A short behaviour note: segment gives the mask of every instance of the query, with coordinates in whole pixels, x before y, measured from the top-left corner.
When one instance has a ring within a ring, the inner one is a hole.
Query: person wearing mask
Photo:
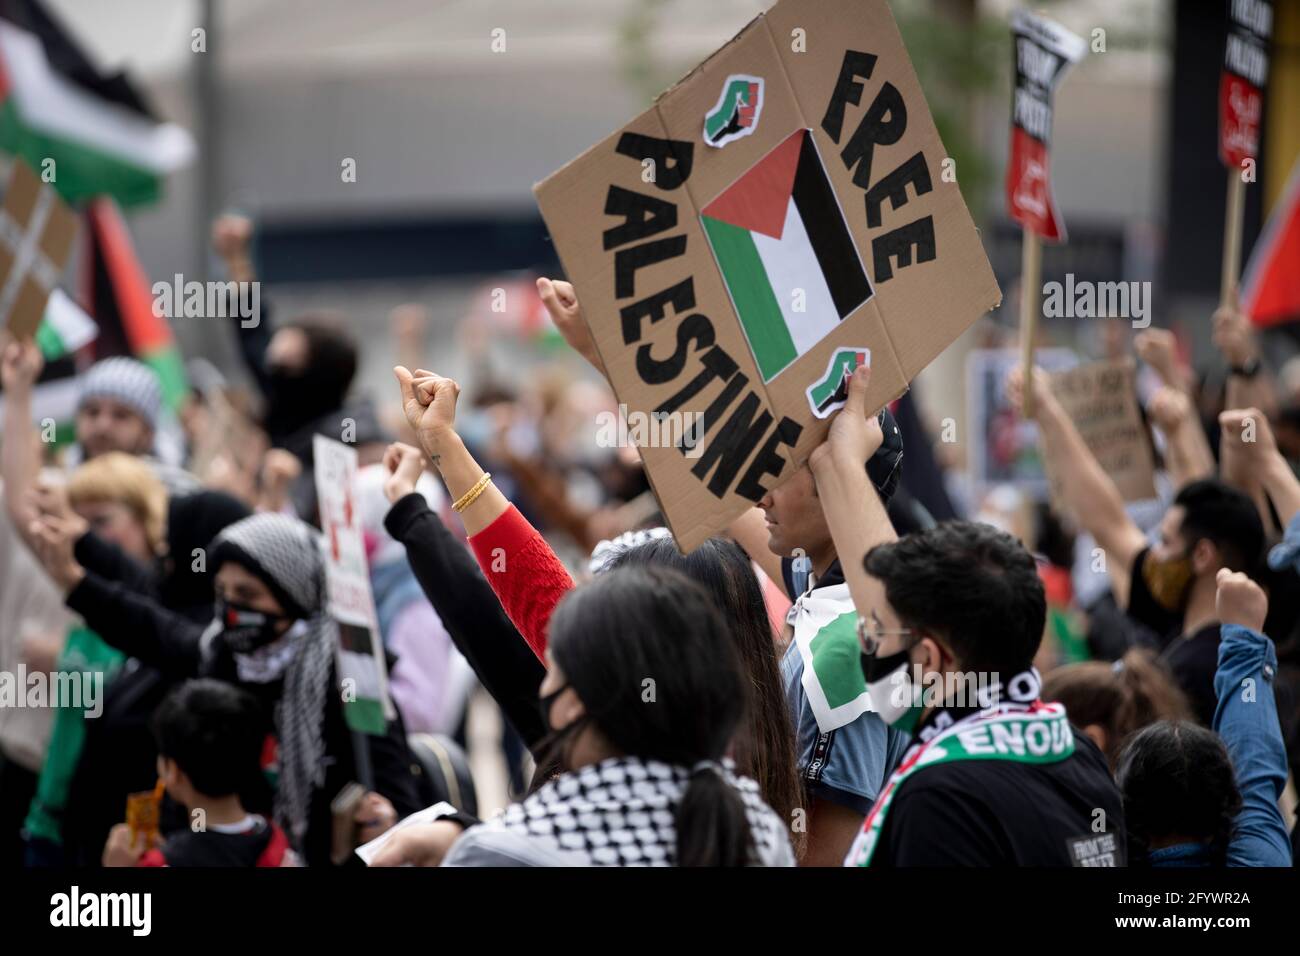
[[[1053,473],[1061,475],[1063,500],[1103,550],[1116,599],[1132,618],[1163,637],[1161,657],[1191,701],[1196,719],[1209,726],[1217,703],[1213,685],[1221,627],[1215,613],[1216,577],[1221,569],[1251,573],[1260,559],[1265,533],[1256,506],[1246,494],[1215,479],[1196,480],[1180,488],[1159,524],[1159,539],[1152,545],[1126,512],[1118,489],[1087,448],[1070,418],[1051,391],[1041,370],[1033,371],[1034,411]],[[1024,384],[1018,369],[1007,383],[1013,402],[1020,405]]]
[[[735,773],[725,755],[743,717],[745,696],[741,665],[710,593],[678,571],[644,564],[614,569],[571,591],[554,611],[547,651],[547,674],[539,691],[541,711],[550,732],[548,747],[562,773],[492,820],[464,829],[464,816],[400,830],[385,845],[373,865],[516,866],[792,866],[794,861],[785,823],[762,801],[757,783]]]
[[[890,729],[872,711],[863,687],[854,699],[859,704],[833,713],[815,711],[806,682],[812,680],[805,663],[818,630],[811,623],[853,611],[836,548],[819,504],[811,470],[804,466],[730,526],[729,533],[772,581],[781,584],[794,604],[789,615],[781,670],[795,735],[796,767],[802,784],[807,838],[800,865],[839,866],[876,795],[906,747],[906,736]],[[571,283],[541,278],[537,289],[555,324],[573,348],[599,370],[604,371]],[[888,505],[899,483],[903,450],[900,433],[887,408],[878,415],[883,440],[857,466]],[[856,685],[862,680],[856,671],[842,675],[845,682]],[[851,657],[840,663],[851,668]]]
[[[299,519],[279,514],[257,514],[226,527],[206,549],[206,562],[215,570],[216,614],[206,627],[165,608],[153,599],[97,577],[78,565],[67,548],[61,575],[69,586],[67,603],[112,646],[160,670],[170,681],[202,676],[232,681],[252,693],[273,720],[276,760],[275,816],[308,865],[326,865],[331,858],[333,825],[330,802],[347,784],[358,780],[368,761],[383,813],[366,815],[361,836],[367,840],[421,804],[401,717],[388,723],[386,735],[354,737],[343,718],[343,696],[335,666],[339,628],[327,611],[324,563],[316,531]],[[369,760],[356,754],[358,742],[365,744]]]
[[[339,320],[331,316],[309,315],[278,324],[273,323],[271,303],[259,293],[257,321],[239,320],[237,330],[240,353],[264,400],[262,424],[272,447],[286,450],[302,462],[302,470],[289,491],[296,514],[314,522],[316,513],[313,437],[318,434],[357,445],[362,466],[379,461],[388,441],[371,401],[348,398],[358,366],[358,343]],[[258,281],[251,251],[253,224],[247,217],[230,214],[216,218],[212,232],[213,246],[234,282],[253,283]],[[234,308],[225,314],[240,315]]]
[[[415,376],[400,366],[395,371],[402,388],[404,410],[426,453],[441,473],[451,495],[462,502],[467,494],[475,497],[459,510],[481,569],[509,617],[538,658],[545,660],[550,618],[555,605],[574,586],[571,577],[544,539],[490,481],[490,476],[479,467],[454,429],[458,387],[454,381],[418,370]],[[737,625],[734,634],[754,690],[738,746],[742,771],[758,780],[769,803],[793,823],[798,800],[793,778],[788,717],[782,710],[780,686],[765,606],[750,564],[738,547],[714,539],[683,560],[674,547],[636,549],[639,559],[677,566],[708,583],[720,606],[728,609]],[[386,456],[394,472],[415,471],[425,460],[417,449],[396,444]],[[408,541],[408,553],[424,545]],[[609,564],[613,566],[630,557],[622,554]],[[538,769],[545,774],[548,768],[539,760]],[[508,686],[508,677],[493,683]]]
[[[1123,795],[1132,862],[1156,867],[1237,866],[1292,866],[1291,846],[1278,803],[1288,778],[1286,751],[1279,723],[1274,688],[1279,663],[1272,641],[1262,632],[1269,602],[1263,590],[1245,574],[1220,570],[1217,581],[1216,610],[1222,629],[1215,683],[1218,698],[1212,730],[1187,722],[1161,720],[1139,731],[1120,755],[1116,776]]]
[[[827,441],[813,451],[809,463],[857,611],[863,677],[880,718],[909,735],[912,743],[876,801],[844,863],[857,866],[966,865],[1123,865],[1124,827],[1121,800],[1101,751],[1084,735],[1075,735],[1064,707],[1040,700],[1040,678],[1033,666],[1046,622],[1046,598],[1033,556],[1011,536],[987,525],[954,521],[896,539],[882,503],[861,466],[884,441],[877,417],[865,415],[870,370],[860,367],[851,378],[846,406],[832,419]]]

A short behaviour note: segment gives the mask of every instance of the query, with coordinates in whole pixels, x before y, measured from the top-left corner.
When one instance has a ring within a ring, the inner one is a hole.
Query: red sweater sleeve
[[[512,505],[488,527],[468,539],[485,577],[492,587],[508,617],[538,657],[544,660],[550,616],[561,598],[575,585],[569,573],[538,531]]]

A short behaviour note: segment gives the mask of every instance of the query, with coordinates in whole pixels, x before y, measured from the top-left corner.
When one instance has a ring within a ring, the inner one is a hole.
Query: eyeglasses
[[[857,635],[863,652],[873,657],[878,653],[883,639],[891,636],[910,637],[916,633],[912,628],[885,629],[873,627],[866,617],[858,614],[856,626]]]

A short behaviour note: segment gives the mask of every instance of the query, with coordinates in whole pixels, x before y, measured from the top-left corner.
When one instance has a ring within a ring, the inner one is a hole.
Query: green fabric
[[[85,738],[85,717],[83,708],[59,707],[55,713],[52,733],[46,757],[39,776],[37,788],[24,825],[29,835],[62,845],[62,816],[71,782],[80,757]],[[65,646],[56,666],[58,672],[102,673],[105,687],[125,660],[125,655],[108,645],[95,633],[83,627],[73,627],[69,632]]]
[[[11,95],[0,106],[0,150],[23,158],[39,173],[43,173],[45,159],[55,160],[53,186],[68,203],[77,203],[102,195],[111,195],[123,207],[155,204],[161,196],[161,178],[156,174],[82,143],[45,134],[32,128],[20,114]]]

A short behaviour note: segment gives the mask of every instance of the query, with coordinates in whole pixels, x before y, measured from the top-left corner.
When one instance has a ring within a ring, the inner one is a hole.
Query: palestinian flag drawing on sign
[[[800,129],[776,147],[701,210],[701,222],[764,381],[771,380],[820,341],[874,293],[810,131]]]

